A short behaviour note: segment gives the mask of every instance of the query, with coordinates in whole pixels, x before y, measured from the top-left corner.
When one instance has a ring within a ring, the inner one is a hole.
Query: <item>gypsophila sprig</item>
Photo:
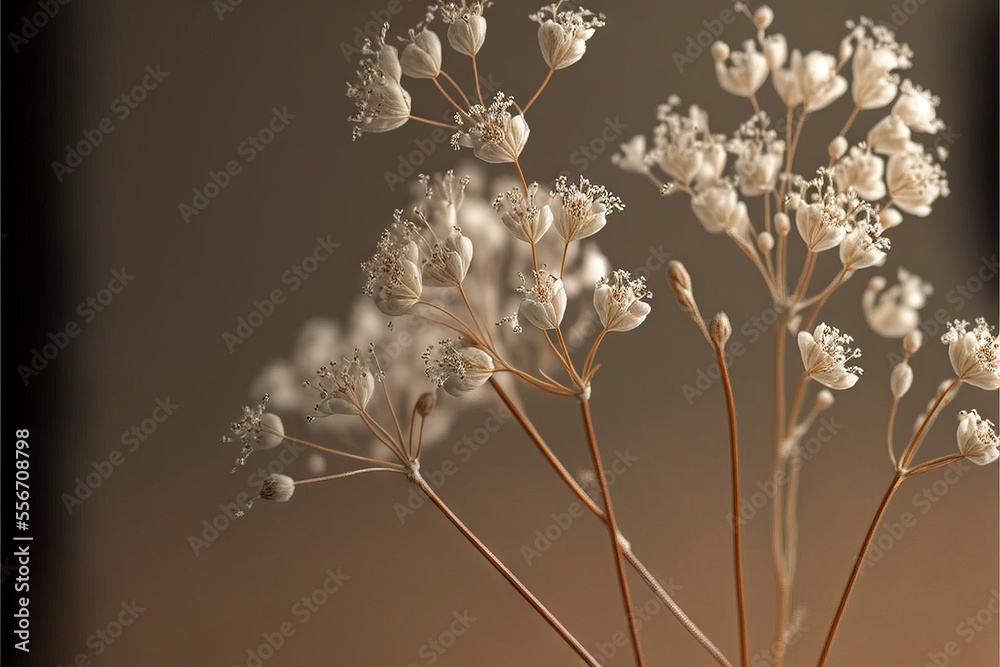
[[[974,327],[970,328],[969,322],[957,319],[948,325],[948,331],[941,337],[942,343],[948,345],[949,357],[954,370],[960,380],[973,386],[990,391],[1000,389],[1000,338],[993,335],[993,329],[984,318],[976,318]]]

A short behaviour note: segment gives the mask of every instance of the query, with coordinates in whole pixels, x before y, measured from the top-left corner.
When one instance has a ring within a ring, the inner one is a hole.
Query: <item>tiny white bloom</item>
[[[853,146],[847,154],[840,158],[833,168],[833,174],[838,190],[844,191],[851,187],[862,197],[869,200],[878,200],[884,197],[886,193],[884,178],[885,165],[882,158],[858,146]]]
[[[646,138],[642,135],[636,135],[620,146],[621,153],[612,154],[612,163],[624,171],[631,173],[642,174],[648,173],[649,167],[647,160]]]
[[[295,487],[295,482],[291,477],[281,474],[270,474],[262,481],[259,493],[260,498],[266,500],[271,500],[277,502],[286,502],[292,497]]]
[[[797,50],[793,50],[789,68],[775,70],[773,76],[774,86],[785,105],[794,107],[801,103],[810,112],[823,109],[846,92],[848,85],[845,78],[838,75],[834,56],[817,51],[813,51],[804,56]]]
[[[460,396],[480,387],[491,377],[495,369],[492,357],[482,349],[452,340],[444,340],[437,344],[430,346],[422,356],[425,364],[425,374],[434,384],[453,396]]]
[[[853,338],[822,322],[811,334],[805,331],[798,333],[798,343],[806,375],[829,388],[840,390],[854,387],[863,370],[855,366],[847,367],[846,363],[861,356],[860,349],[850,347]]]
[[[503,223],[515,238],[526,243],[537,243],[544,235],[552,225],[554,217],[549,205],[545,204],[540,207],[536,206],[534,202],[538,189],[538,182],[529,185],[527,201],[520,186],[516,186],[498,195],[493,202],[493,207],[499,214]]]
[[[841,242],[839,251],[841,262],[846,270],[855,270],[877,266],[881,266],[885,263],[890,244],[889,239],[881,236],[883,229],[876,217],[870,220],[860,220],[847,234]]]
[[[905,80],[901,87],[901,94],[892,110],[892,114],[902,119],[911,130],[924,133],[935,134],[944,127],[944,122],[937,118],[936,110],[940,100],[929,91],[915,85],[909,80]]]
[[[243,406],[243,417],[229,426],[233,436],[223,436],[221,440],[225,443],[239,441],[242,445],[242,449],[237,460],[237,465],[243,465],[251,453],[256,449],[271,449],[277,446],[283,441],[284,431],[281,419],[276,415],[266,412],[265,408],[270,398],[269,394],[265,394],[260,403],[253,407]]]
[[[420,268],[417,264],[419,257],[415,244],[410,240],[414,232],[412,223],[402,220],[400,211],[396,211],[396,224],[384,231],[378,243],[376,253],[361,266],[368,276],[363,290],[365,294],[373,299],[377,307],[383,312],[389,315],[402,315],[419,301],[423,288]]]
[[[907,151],[911,146],[911,130],[901,118],[895,115],[889,115],[878,122],[869,132],[867,138],[868,146],[875,152],[886,155],[890,155]]]
[[[452,0],[439,3],[442,21],[449,26],[447,34],[448,40],[453,49],[470,57],[476,55],[482,47],[485,41],[487,29],[487,22],[483,15],[483,10],[489,3],[484,4],[483,0],[474,0],[470,2],[466,0]]]
[[[948,345],[949,356],[953,369],[960,380],[975,387],[990,391],[1000,389],[1000,338],[994,336],[991,328],[984,318],[976,318],[974,327],[969,331],[969,323],[962,320],[956,320],[949,325],[949,330],[942,337],[942,342]]]
[[[858,44],[853,53],[852,72],[852,94],[855,104],[861,109],[874,109],[886,106],[896,97],[900,78],[892,71],[911,67],[912,52],[908,46],[897,42],[894,32],[884,26],[877,25],[870,19],[863,17],[851,33]]]
[[[305,386],[317,390],[320,400],[315,406],[315,411],[321,416],[330,416],[339,414],[356,415],[364,411],[374,392],[375,379],[370,367],[370,361],[356,350],[352,358],[344,357],[341,362],[331,362],[316,369],[316,378],[305,382]]]
[[[912,144],[910,150],[892,155],[888,161],[887,181],[889,194],[898,208],[907,213],[923,218],[930,214],[932,204],[940,197],[949,196],[950,190],[945,171],[941,165],[935,162],[931,155],[925,151],[922,145]]]
[[[718,81],[723,90],[737,96],[749,98],[754,95],[766,79],[769,73],[768,62],[764,55],[757,51],[753,41],[747,40],[742,51],[736,51],[729,53],[728,47],[722,58],[716,58],[715,69]],[[729,66],[725,63],[728,54]]]
[[[602,277],[595,288],[594,297],[594,306],[604,327],[609,331],[628,331],[637,327],[645,320],[651,310],[651,306],[642,299],[649,299],[653,295],[647,290],[644,277],[633,279],[628,271],[615,270],[610,277]]]
[[[471,240],[463,235],[460,228],[455,227],[446,239],[435,243],[422,263],[422,276],[424,285],[433,286],[456,286],[462,283],[470,266],[473,254],[473,245]]]
[[[716,184],[699,190],[691,199],[691,206],[698,219],[709,233],[720,233],[725,232],[739,237],[747,233],[750,223],[746,204],[739,200],[735,187],[729,181],[721,181]]]
[[[777,133],[769,127],[770,122],[766,113],[760,112],[752,116],[747,122],[743,123],[734,135],[726,144],[726,150],[737,156],[735,164],[740,191],[745,196],[758,196],[773,191],[778,177],[783,167],[785,143],[777,138]]]
[[[465,147],[472,149],[477,158],[489,163],[506,163],[515,162],[523,150],[528,138],[530,130],[523,115],[513,116],[508,110],[515,102],[499,91],[489,106],[475,105],[464,114],[455,114],[456,123],[464,129],[452,136],[452,145],[456,148]]]
[[[959,423],[956,435],[960,452],[977,465],[987,465],[1000,458],[1000,449],[998,449],[998,436],[996,428],[990,420],[981,418],[976,410],[960,412],[958,416]]]
[[[622,201],[602,186],[593,184],[587,179],[581,176],[578,184],[569,184],[565,176],[560,176],[555,183],[551,196],[560,198],[561,208],[555,216],[554,225],[558,234],[567,243],[594,235],[606,225],[608,215],[624,208]]]
[[[357,112],[348,119],[355,124],[351,134],[355,140],[365,133],[376,133],[390,131],[403,125],[409,120],[411,108],[411,96],[400,85],[401,68],[397,49],[384,43],[387,23],[374,41],[367,40],[363,46],[357,83],[348,85],[347,96],[354,100]]]

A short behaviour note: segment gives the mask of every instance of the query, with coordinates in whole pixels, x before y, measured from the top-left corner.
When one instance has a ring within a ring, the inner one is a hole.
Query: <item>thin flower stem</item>
[[[550,68],[547,74],[539,87],[533,96],[525,106],[522,111],[522,114],[525,114],[535,102],[547,85],[551,78],[555,70],[554,68]]]
[[[740,488],[739,455],[737,419],[733,393],[723,345],[713,340],[713,346],[721,372],[728,418],[731,456],[731,490],[733,509],[733,563],[735,576],[741,660],[742,667],[749,667],[749,653],[744,586],[743,555],[741,535],[740,506],[741,497]]]
[[[635,618],[627,576],[624,566],[624,561],[622,557],[621,536],[615,516],[609,488],[592,420],[589,400],[581,400],[581,412],[589,446],[593,465],[599,483],[607,517],[607,523],[613,548],[623,603],[628,619],[636,665],[642,667],[644,664],[638,632],[638,626]]]
[[[755,95],[755,93],[751,92],[749,98],[748,98],[754,110],[755,114],[759,114],[761,110]]]
[[[810,250],[807,255],[799,281],[790,299],[793,304],[800,299],[805,294],[815,266],[816,257],[816,253]]]
[[[529,190],[525,176],[523,171],[519,163],[519,159],[515,158],[513,163],[520,179],[524,198],[526,202],[529,200]]]
[[[844,267],[835,279],[821,292],[813,296],[803,300],[796,304],[795,313],[821,300],[825,301],[839,286],[853,275],[853,271]]]
[[[436,78],[430,79],[444,97],[458,112],[461,115],[468,118],[468,114],[447,92]]]
[[[407,452],[410,456],[410,460],[416,460],[418,457],[414,449],[413,442],[413,435],[417,414],[417,403],[414,403],[414,406],[411,412],[411,418],[409,422],[407,444]]]
[[[845,124],[842,128],[838,134],[838,136],[845,137],[847,132],[853,123],[856,119],[861,109],[860,105],[855,105],[852,112],[849,117]]]
[[[773,300],[777,300],[779,295],[777,287],[770,277],[766,268],[761,261],[754,248],[750,245],[733,234],[727,234],[740,249],[744,252],[761,274]]]
[[[455,89],[461,97],[465,104],[467,108],[473,106],[469,99],[464,92],[452,77],[443,70],[441,70],[440,73]]]
[[[800,324],[799,331],[808,330],[815,321],[821,309],[839,286],[853,275],[853,272],[845,269],[840,275],[824,292],[820,294],[815,306],[804,322]]]
[[[585,384],[580,376],[577,372],[572,362],[571,356],[560,326],[556,326],[556,330],[557,338],[563,351],[563,353],[566,363],[566,369],[572,379],[582,391],[585,389]]]
[[[461,129],[458,126],[437,121],[413,115],[408,115],[408,119],[447,129],[457,131]]]
[[[377,459],[349,453],[329,448],[307,441],[303,440],[274,431],[262,425],[262,430],[268,433],[305,446],[334,455],[350,459],[378,465],[387,465],[391,466],[397,464],[384,462]]]
[[[894,427],[900,399],[896,397],[894,397],[888,421],[887,434],[887,446],[889,455],[894,467],[897,467],[897,460],[894,449]]]
[[[828,659],[837,631],[841,622],[854,586],[859,576],[869,548],[873,541],[881,520],[895,492],[906,478],[904,474],[897,472],[887,490],[874,516],[856,559],[833,620],[820,657],[817,667],[823,667]]]
[[[370,468],[360,469],[342,473],[320,477],[294,481],[294,485],[297,486],[312,483],[346,478],[363,474],[377,472],[389,472],[406,475],[406,471],[394,468],[384,467],[374,467]]]
[[[908,478],[931,472],[968,458],[965,454],[954,454],[931,460],[919,465],[908,471],[906,475]]]
[[[463,286],[460,282],[457,286],[462,299],[472,319],[474,326],[480,337],[484,340],[489,340],[491,345],[493,344],[493,340],[488,328],[485,327],[485,321],[482,328],[480,327],[479,320],[476,315],[468,298]]]
[[[399,444],[404,453],[408,453],[403,435],[402,427],[395,410],[393,402],[389,393],[387,385],[384,379],[384,374],[377,356],[373,355],[379,375],[378,382],[382,387],[386,402],[389,408],[394,425],[395,425]]]
[[[905,449],[900,458],[899,465],[899,470],[906,470],[919,450],[925,435],[929,427],[934,420],[937,412],[945,400],[959,385],[962,379],[961,377],[956,377],[944,391],[940,393]]]
[[[567,260],[568,253],[569,241],[564,241],[564,247],[561,258],[560,267],[560,278],[565,274],[565,268]]]
[[[582,373],[585,378],[589,375],[598,350],[604,338],[608,334],[608,330],[605,326],[597,336],[588,354],[584,364]]]
[[[585,648],[548,609],[478,537],[471,531],[422,478],[417,475],[413,481],[426,496],[463,535],[544,619],[585,662],[592,667],[601,667],[600,663]]]
[[[359,414],[362,420],[371,433],[377,437],[401,462],[406,460],[405,452],[400,449],[401,444],[397,446],[393,441],[390,433],[377,421],[369,414],[365,411],[361,411]]]
[[[473,75],[475,80],[476,94],[479,101],[480,105],[485,106],[482,95],[478,72],[477,58],[477,54],[473,53],[471,56],[472,63]]]
[[[607,516],[603,509],[592,500],[552,451],[530,420],[496,380],[492,377],[490,382],[500,399],[510,411],[539,451],[567,486],[589,510],[603,522],[607,523]],[[626,558],[640,576],[683,626],[712,656],[722,667],[732,667],[731,663],[683,611],[629,548],[624,554]]]
[[[783,452],[785,417],[785,393],[784,372],[786,325],[786,318],[783,314],[776,319],[775,387],[775,428],[774,481],[777,491],[772,502],[772,552],[777,588],[777,594],[774,667],[781,667],[785,650],[785,632],[787,613],[788,595],[784,552],[783,509],[784,491],[778,481],[783,478],[785,469],[785,459]]]
[[[414,460],[418,460],[421,454],[423,445],[424,426],[427,418],[421,415],[420,422],[420,426],[418,432],[418,440]]]

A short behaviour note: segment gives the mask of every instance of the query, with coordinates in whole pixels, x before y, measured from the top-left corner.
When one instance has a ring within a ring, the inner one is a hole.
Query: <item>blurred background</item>
[[[362,3],[198,1],[135,3],[110,1],[61,5],[44,27],[4,56],[47,81],[47,93],[15,102],[39,132],[23,171],[45,183],[45,195],[28,202],[55,224],[12,231],[22,246],[64,248],[58,293],[42,294],[49,316],[13,355],[21,365],[71,321],[82,331],[25,388],[8,369],[7,380],[59,432],[34,443],[50,492],[33,500],[46,568],[36,576],[34,647],[25,665],[168,665],[572,665],[577,658],[437,512],[423,508],[400,522],[397,505],[408,501],[411,489],[397,476],[370,476],[300,490],[288,505],[261,504],[237,521],[224,508],[251,488],[246,477],[272,458],[264,451],[230,475],[236,447],[218,444],[265,364],[293,353],[298,332],[312,317],[346,318],[363,282],[359,269],[395,210],[411,203],[408,188],[387,182],[411,152],[432,145],[417,172],[444,171],[463,158],[416,123],[351,143],[344,83],[353,79],[355,39],[390,14],[395,35],[422,19],[424,6],[404,0]],[[788,2],[770,3],[791,48],[836,52],[847,19],[863,14],[895,27],[916,53],[910,76],[939,96],[951,192],[926,220],[906,216],[886,266],[855,277],[829,302],[823,318],[857,337],[866,375],[827,412],[837,431],[803,467],[799,570],[792,603],[806,612],[787,664],[814,663],[863,533],[892,475],[884,447],[890,361],[899,344],[873,335],[861,315],[860,297],[869,277],[905,267],[936,285],[924,315],[928,342],[913,362],[917,379],[898,416],[902,434],[950,370],[937,318],[997,319],[996,5],[970,0]],[[697,38],[714,27],[734,47],[753,35],[749,21],[720,22],[728,3],[594,3],[609,16],[580,63],[558,73],[531,112],[531,137],[521,161],[530,180],[549,181],[566,169],[606,185],[627,204],[596,239],[615,266],[639,267],[658,250],[685,261],[705,312],[726,311],[747,351],[733,363],[747,497],[771,476],[773,330],[753,324],[770,303],[755,271],[726,239],[705,234],[682,197],[661,198],[650,184],[609,164],[617,144],[653,129],[655,108],[672,94],[708,109],[713,131],[730,133],[751,111],[717,86],[710,54]],[[612,487],[618,516],[637,553],[727,656],[738,658],[730,553],[728,448],[721,390],[715,383],[695,397],[684,393],[713,362],[690,319],[675,307],[660,267],[652,270],[653,314],[637,331],[608,337],[592,404],[609,463],[621,451],[636,459]],[[909,481],[887,511],[887,528],[907,522],[861,579],[842,627],[830,665],[990,665],[998,662],[998,467]],[[457,465],[439,492],[606,665],[632,664],[612,636],[625,629],[605,529],[590,516],[580,517],[531,563],[524,554],[574,501],[512,421],[464,461],[457,445],[485,424],[490,404],[470,408],[423,458],[426,471]],[[545,73],[527,3],[503,2],[492,8],[479,73],[526,101]],[[774,599],[768,504],[746,524],[745,543],[752,649],[758,664],[769,664]],[[633,591],[646,616],[642,635],[650,665],[710,665],[712,661],[636,579]],[[319,236],[340,246],[245,342],[229,347],[223,338],[315,247]],[[524,393],[535,422],[572,471],[589,465],[575,404]],[[971,407],[996,420],[997,395],[965,388],[940,421],[923,450],[928,457],[954,451],[954,413]],[[826,143],[851,111],[847,95],[806,125],[799,154],[826,163]],[[241,169],[196,215],[181,208],[234,159]],[[446,110],[429,82],[409,82],[415,113],[438,119]],[[445,69],[468,84],[468,62],[446,47]],[[283,129],[257,150],[242,143],[269,124]],[[91,153],[71,162],[65,147],[99,135]],[[294,631],[276,651],[259,650],[284,625]],[[833,277],[836,258],[822,258],[816,285]],[[881,116],[871,111],[854,125],[853,142]],[[309,433],[305,421],[286,414],[289,433]],[[760,103],[775,110],[778,100],[767,82]],[[304,457],[285,468],[293,476],[307,475]],[[315,597],[333,573],[340,590]],[[39,10],[28,2],[12,26]],[[77,488],[97,471],[89,495]],[[303,597],[325,600],[306,613]]]

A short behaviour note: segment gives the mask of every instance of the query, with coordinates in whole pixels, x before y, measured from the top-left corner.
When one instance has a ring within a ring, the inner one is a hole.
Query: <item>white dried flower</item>
[[[924,133],[935,134],[945,126],[943,121],[937,118],[936,110],[941,100],[929,91],[915,85],[909,80],[905,80],[901,86],[901,94],[892,110],[893,115],[899,117],[911,130]]]
[[[352,358],[344,357],[340,363],[332,362],[317,369],[315,379],[304,382],[306,386],[319,392],[319,402],[315,406],[315,411],[321,416],[330,416],[339,414],[356,415],[365,411],[366,407],[374,392],[375,380],[368,357],[362,357],[357,349]]]
[[[357,112],[348,119],[354,123],[352,135],[355,140],[364,133],[374,133],[390,131],[404,125],[410,117],[411,97],[400,85],[401,67],[397,49],[384,43],[387,23],[374,41],[367,40],[362,48],[357,82],[348,86],[347,96],[354,100]]]
[[[422,262],[422,276],[423,284],[429,286],[458,286],[463,282],[470,266],[473,254],[473,245],[471,240],[463,235],[460,228],[454,227],[449,235],[442,241],[437,241],[430,248]]]
[[[436,345],[432,345],[422,355],[425,365],[425,374],[437,387],[442,388],[449,394],[457,397],[480,387],[491,377],[495,369],[492,357],[482,349],[453,340],[443,340]]]
[[[877,266],[881,266],[885,263],[890,244],[889,239],[882,237],[883,228],[878,222],[877,216],[871,219],[860,219],[843,239],[840,245],[839,255],[845,270],[855,270]]]
[[[860,146],[853,146],[847,154],[840,158],[833,168],[833,177],[839,191],[844,191],[851,187],[862,197],[869,200],[878,200],[884,197],[886,193],[884,178],[885,165],[883,159]]]
[[[525,199],[521,186],[516,186],[498,195],[493,202],[493,207],[500,216],[502,222],[515,238],[526,243],[538,243],[551,226],[553,222],[553,214],[548,203],[539,208],[533,203],[538,190],[538,182],[533,182],[528,189],[528,200]]]
[[[418,266],[419,256],[416,245],[411,240],[415,234],[415,229],[412,223],[401,219],[401,211],[395,211],[396,223],[383,233],[378,243],[376,253],[361,265],[368,277],[362,292],[374,300],[377,307],[383,312],[389,315],[402,315],[419,301],[423,289],[421,272]]]
[[[487,29],[487,23],[483,15],[484,9],[492,4],[491,2],[460,0],[441,2],[430,10],[439,10],[443,22],[449,26],[447,34],[448,40],[453,49],[470,57],[476,55],[482,47],[485,41]]]
[[[612,155],[612,163],[624,171],[637,174],[645,174],[649,172],[649,166],[647,158],[646,138],[642,135],[637,135],[620,145],[620,153],[616,153]]]
[[[436,33],[424,27],[419,33],[411,29],[409,42],[404,48],[400,57],[400,63],[403,74],[412,78],[421,79],[433,79],[440,75],[442,60],[442,48],[440,40]]]
[[[721,181],[717,184],[701,189],[691,199],[691,207],[699,220],[707,231],[711,233],[720,233],[724,232],[736,236],[743,236],[749,231],[750,223],[746,204],[739,200],[735,187],[729,181]]]
[[[898,271],[898,283],[886,289],[886,279],[881,277],[875,277],[870,280],[866,290],[862,296],[862,308],[867,321],[874,332],[881,336],[889,338],[901,338],[916,330],[920,322],[919,310],[925,306],[927,298],[933,291],[932,286],[919,277],[901,268]]]
[[[823,109],[845,93],[847,89],[847,80],[837,74],[836,59],[831,55],[813,51],[804,56],[797,50],[793,50],[789,68],[775,70],[773,76],[774,86],[785,105],[793,107],[802,104],[810,112]]]
[[[286,502],[292,497],[295,487],[295,482],[291,477],[281,474],[270,474],[262,481],[259,496],[261,499],[279,502]]]
[[[869,132],[867,138],[867,145],[875,152],[887,155],[892,155],[910,150],[911,144],[911,130],[902,119],[895,115],[889,115],[878,122]]]
[[[554,225],[557,232],[566,243],[591,236],[601,230],[606,224],[608,215],[624,208],[622,201],[602,186],[593,184],[587,179],[581,176],[578,184],[569,184],[565,176],[560,176],[556,181],[553,192],[549,196],[560,198],[561,208],[555,216]]]
[[[956,320],[949,325],[949,329],[941,338],[942,342],[948,345],[949,356],[953,369],[960,380],[975,387],[990,391],[1000,389],[1000,338],[994,336],[991,327],[984,318],[976,318],[974,327],[969,331],[969,323],[963,320]]]
[[[800,181],[799,186],[800,205],[796,208],[795,223],[802,238],[811,252],[821,252],[838,246],[851,228],[852,218],[856,207],[860,207],[861,203],[853,192],[838,193],[834,185],[831,172],[825,169],[819,169],[817,177],[809,181]]]
[[[657,113],[658,124],[654,131],[653,146],[648,155],[649,160],[654,163],[668,176],[686,187],[690,186],[702,174],[707,157],[719,154],[713,148],[722,142],[723,137],[712,135],[709,130],[707,112],[694,105],[689,107],[688,114],[683,116],[674,111],[680,100],[672,97],[670,102],[659,107]],[[716,164],[712,166],[711,172],[721,171]],[[723,149],[722,158],[726,157]]]
[[[940,197],[949,196],[950,190],[945,171],[921,145],[913,144],[910,150],[892,155],[888,161],[887,179],[889,194],[896,206],[905,212],[920,217],[925,217],[930,214],[932,204]]]
[[[644,276],[632,280],[629,271],[615,270],[610,277],[603,277],[598,281],[594,294],[594,305],[603,326],[609,331],[628,331],[637,327],[645,320],[651,310],[651,306],[642,299],[649,299],[653,295],[647,290]]]
[[[563,2],[544,6],[535,14],[529,15],[530,19],[540,24],[538,35],[540,50],[547,65],[553,70],[565,68],[579,61],[586,51],[586,42],[594,35],[596,28],[605,26],[605,18],[603,14],[596,14],[586,9],[566,7],[561,9]]]
[[[959,424],[956,435],[960,452],[977,465],[987,465],[1000,458],[1000,449],[998,449],[998,436],[996,428],[990,420],[981,418],[975,409],[970,411],[961,411],[958,416]]]
[[[781,172],[785,147],[785,143],[777,138],[777,133],[769,127],[770,121],[766,113],[762,112],[753,115],[747,122],[743,123],[726,145],[726,150],[736,156],[735,165],[740,191],[745,196],[758,196],[773,191],[778,177]]]
[[[784,66],[787,60],[788,52],[786,38],[781,34],[774,34],[764,37],[762,45],[762,50],[769,68],[772,72]]]
[[[515,101],[499,91],[489,106],[473,105],[466,114],[455,114],[456,123],[464,129],[452,136],[452,144],[455,148],[466,147],[472,149],[477,158],[489,163],[506,163],[515,162],[524,148],[530,131],[523,115],[514,116],[508,111]]]
[[[857,25],[850,24],[854,29],[852,34],[857,44],[853,54],[852,71],[852,96],[856,105],[861,109],[874,109],[886,106],[895,98],[899,83],[899,75],[893,74],[893,70],[907,69],[912,65],[911,58],[913,54],[908,46],[897,42],[894,32],[884,26],[876,25],[870,19],[862,17]]]
[[[846,363],[862,355],[859,349],[849,347],[854,340],[851,336],[842,333],[837,329],[822,323],[811,334],[805,331],[798,333],[798,343],[806,375],[829,388],[840,390],[854,387],[863,370],[855,366],[847,367]]]
[[[519,315],[538,328],[544,330],[551,330],[557,328],[561,323],[565,314],[567,303],[567,295],[562,280],[543,269],[538,271],[533,271],[534,284],[529,290],[525,284],[523,275],[518,275],[521,279],[521,286],[516,290],[523,295],[519,309]]]
[[[754,95],[766,79],[769,72],[768,64],[765,56],[756,50],[756,46],[753,41],[747,40],[742,51],[727,53],[730,62],[727,66],[725,57],[715,59],[715,69],[719,85],[726,91],[737,96],[749,98]],[[715,51],[713,46],[713,56]]]

